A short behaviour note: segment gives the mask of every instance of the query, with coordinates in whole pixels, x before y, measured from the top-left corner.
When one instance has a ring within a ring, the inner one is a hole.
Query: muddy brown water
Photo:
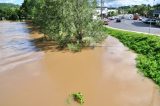
[[[85,98],[85,102],[83,106],[160,106],[160,95],[159,91],[154,83],[150,80],[137,73],[137,70],[135,64],[135,60],[136,54],[130,51],[125,47],[116,39],[109,36],[106,40],[101,47],[97,47],[94,49],[84,50],[78,53],[72,53],[65,51],[41,51],[29,40],[31,36],[36,36],[33,34],[31,34],[26,23],[16,22],[0,22],[0,106],[78,106],[80,105],[70,100],[67,102],[69,95],[75,92],[82,92]]]

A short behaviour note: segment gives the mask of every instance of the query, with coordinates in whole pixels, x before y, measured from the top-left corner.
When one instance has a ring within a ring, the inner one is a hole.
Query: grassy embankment
[[[160,86],[160,37],[147,34],[143,34],[139,33],[126,31],[118,30],[110,28],[105,28],[105,32],[108,34],[117,38],[126,46],[130,48],[130,49],[135,51],[138,55],[136,59],[137,63],[137,67],[141,73],[142,72],[144,75],[145,76],[151,78],[154,82]]]

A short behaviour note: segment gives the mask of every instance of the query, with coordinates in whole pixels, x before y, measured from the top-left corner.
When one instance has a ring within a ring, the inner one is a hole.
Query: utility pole
[[[103,2],[104,4],[103,0],[101,0],[101,19],[103,19],[103,13],[102,15],[103,9]]]

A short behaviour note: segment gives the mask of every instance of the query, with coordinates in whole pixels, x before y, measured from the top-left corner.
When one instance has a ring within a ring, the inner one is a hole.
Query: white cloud
[[[20,4],[24,1],[22,0],[0,0],[0,3],[9,3]]]
[[[14,3],[16,1],[14,0],[0,0],[1,3]]]
[[[156,1],[153,0],[106,0],[102,0],[105,1],[105,6],[110,6],[114,7],[128,5],[135,5],[144,4],[148,4],[153,5],[153,2],[154,1],[154,3],[155,4],[160,3],[160,0],[155,0]],[[24,1],[22,0],[0,0],[0,3],[11,3],[20,4]],[[99,1],[101,0],[96,0]]]
[[[154,4],[160,3],[160,0],[154,0],[156,1],[152,0],[105,0],[105,5],[107,6],[116,7],[120,6],[133,5],[147,4],[153,5]]]

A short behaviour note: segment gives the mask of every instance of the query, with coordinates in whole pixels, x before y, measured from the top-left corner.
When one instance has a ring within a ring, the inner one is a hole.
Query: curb
[[[106,27],[118,30],[130,32],[133,32],[141,34],[145,34],[149,35],[160,36],[160,34],[154,34],[142,32],[137,31],[133,31],[122,29],[112,27],[108,26],[104,26]]]

